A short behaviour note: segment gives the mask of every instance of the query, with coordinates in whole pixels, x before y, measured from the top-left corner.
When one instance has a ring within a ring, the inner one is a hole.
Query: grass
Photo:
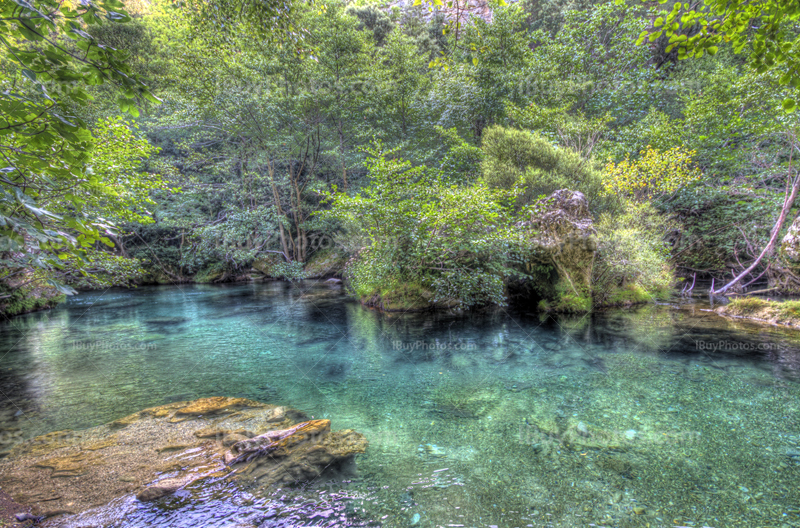
[[[725,311],[734,315],[746,316],[759,314],[758,315],[765,318],[777,317],[784,318],[800,318],[800,301],[774,301],[753,297],[745,297],[732,300],[725,308]]]

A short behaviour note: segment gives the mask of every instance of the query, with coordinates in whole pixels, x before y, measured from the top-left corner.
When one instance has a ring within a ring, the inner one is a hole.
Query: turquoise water
[[[298,408],[317,418],[331,418],[333,429],[354,428],[370,439],[369,451],[358,459],[358,473],[344,480],[313,482],[303,488],[276,490],[230,489],[231,484],[197,487],[155,504],[139,504],[129,497],[66,523],[72,526],[235,526],[480,526],[745,526],[800,527],[800,341],[789,331],[728,322],[708,312],[702,304],[651,306],[579,317],[548,318],[518,310],[493,309],[465,315],[429,314],[386,315],[348,301],[338,286],[307,282],[215,286],[193,285],[82,293],[55,310],[18,317],[0,326],[0,393],[0,439],[6,448],[20,439],[55,430],[89,428],[162,403],[217,395],[240,396]]]

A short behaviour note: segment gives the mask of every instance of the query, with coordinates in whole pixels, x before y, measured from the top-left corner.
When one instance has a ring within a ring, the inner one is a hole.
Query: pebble
[[[585,423],[581,421],[577,424],[576,430],[579,435],[585,437],[589,437],[590,435],[589,431]]]
[[[414,526],[418,524],[420,522],[421,518],[421,517],[419,513],[415,513],[412,518],[411,521],[410,526]]]
[[[628,441],[632,441],[636,439],[638,435],[637,431],[633,429],[628,429],[630,430],[625,431],[625,437]]]

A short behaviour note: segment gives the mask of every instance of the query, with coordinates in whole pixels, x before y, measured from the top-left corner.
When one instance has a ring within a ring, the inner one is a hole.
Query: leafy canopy
[[[721,44],[729,43],[737,53],[741,53],[746,47],[751,46],[750,62],[753,69],[759,73],[770,71],[781,72],[780,83],[797,89],[800,85],[800,35],[797,31],[797,24],[800,19],[800,2],[783,0],[705,0],[696,4],[676,2],[670,11],[665,11],[653,21],[652,28],[644,31],[639,38],[639,44],[647,39],[651,42],[664,35],[670,39],[666,52],[677,49],[679,58],[701,57],[706,53],[713,55],[717,53]],[[782,106],[789,111],[794,110],[797,104],[794,96],[786,96]],[[617,0],[617,4],[622,4],[625,0]]]
[[[6,255],[2,264],[11,267],[47,267],[56,263],[55,255],[62,252],[74,253],[98,241],[111,242],[100,233],[111,227],[108,223],[85,210],[86,199],[102,186],[104,175],[91,170],[96,141],[87,124],[72,112],[73,108],[91,101],[90,87],[105,84],[113,86],[119,95],[119,109],[138,116],[137,101],[159,102],[126,65],[122,53],[99,42],[86,31],[87,27],[101,22],[120,23],[130,20],[119,0],[103,0],[96,2],[62,2],[53,0],[3,2],[0,8],[0,44],[4,49],[0,72],[0,211],[0,251]],[[57,211],[51,207],[59,203]]]

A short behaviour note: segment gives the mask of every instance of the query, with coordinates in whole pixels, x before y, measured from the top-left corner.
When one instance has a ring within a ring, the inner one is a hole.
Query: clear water
[[[215,395],[238,396],[296,407],[316,417],[330,418],[334,429],[354,428],[370,439],[369,451],[358,459],[358,474],[344,481],[317,481],[300,488],[260,492],[222,483],[191,488],[156,504],[140,504],[129,496],[66,523],[73,526],[344,526],[711,526],[800,526],[800,342],[791,331],[726,322],[695,305],[650,306],[579,317],[541,318],[536,314],[498,309],[457,316],[442,314],[379,314],[347,300],[338,286],[310,282],[214,286],[194,285],[83,293],[53,311],[18,317],[0,326],[0,438],[6,447],[23,438],[55,430],[91,427],[154,405]],[[543,436],[532,424],[550,423],[575,428],[578,422],[615,440],[603,448],[576,447],[557,435]]]

